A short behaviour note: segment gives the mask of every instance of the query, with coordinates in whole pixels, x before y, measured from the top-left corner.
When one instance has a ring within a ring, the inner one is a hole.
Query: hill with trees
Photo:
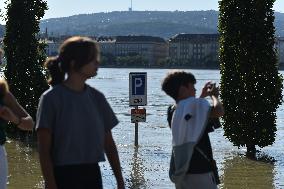
[[[218,32],[218,19],[219,11],[209,10],[207,11],[117,11],[105,13],[82,14],[66,17],[46,19],[41,21],[40,26],[41,32],[44,33],[47,27],[49,36],[70,35],[104,36],[131,35],[145,35],[158,36],[166,38],[169,38],[178,33],[198,33],[209,34]],[[284,36],[284,13],[275,12],[275,20],[276,36]],[[0,25],[0,37],[3,36],[3,30]]]
[[[275,33],[277,37],[278,36],[284,37],[284,13],[282,13],[276,12],[275,15],[275,20],[274,24],[276,31]]]
[[[209,34],[218,32],[218,19],[219,11],[209,10],[207,11],[118,11],[106,13],[83,14],[60,18],[54,18],[41,21],[40,28],[41,26],[41,32],[45,32],[46,27],[47,28],[49,35],[77,35],[100,36],[134,35],[145,35],[158,36],[168,38],[178,33],[200,33]],[[284,13],[275,13],[276,19],[275,21],[276,33],[278,35],[284,36]]]

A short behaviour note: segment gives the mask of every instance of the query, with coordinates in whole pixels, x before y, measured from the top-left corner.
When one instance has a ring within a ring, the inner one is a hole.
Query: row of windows
[[[198,60],[196,59],[200,60],[205,58],[209,58],[207,56],[197,55],[189,56],[191,55],[186,55],[182,56],[171,56],[172,58],[185,59],[193,59]],[[219,57],[217,56],[211,56],[210,59],[214,60],[215,58],[215,60]]]

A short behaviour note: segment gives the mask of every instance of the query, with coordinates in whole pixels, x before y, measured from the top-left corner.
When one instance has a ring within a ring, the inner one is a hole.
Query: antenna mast
[[[132,8],[132,0],[131,1],[130,7],[129,10],[130,11],[134,10]]]

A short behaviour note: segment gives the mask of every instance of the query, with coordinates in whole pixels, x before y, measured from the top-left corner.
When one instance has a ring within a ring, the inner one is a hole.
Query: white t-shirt
[[[200,138],[204,131],[209,115],[210,110],[211,108],[210,104],[206,99],[202,98],[189,97],[189,98],[179,101],[177,105],[176,104],[176,109],[173,115],[172,122],[172,145],[175,146],[181,145],[188,142],[198,142]]]

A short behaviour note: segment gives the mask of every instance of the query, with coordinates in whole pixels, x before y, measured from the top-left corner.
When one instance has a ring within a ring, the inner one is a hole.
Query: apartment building
[[[98,42],[100,49],[100,50],[102,53],[103,54],[113,54],[114,56],[115,52],[115,45],[116,39],[112,37],[101,37],[94,39]]]
[[[169,39],[169,58],[177,60],[187,62],[191,65],[201,66],[204,65],[211,65],[209,64],[218,62],[219,42],[219,34],[178,34]]]
[[[186,62],[186,65],[199,66],[210,66],[214,67],[218,64],[219,42],[219,34],[178,34],[170,38],[167,43],[163,38],[150,36],[128,36],[104,37],[92,38],[97,41],[100,47],[102,54],[111,54],[115,56],[122,56],[141,55],[147,60],[149,65],[155,65],[165,58],[169,57],[180,62]],[[68,37],[64,36],[59,38],[46,40],[44,41],[47,45],[46,52],[48,56],[52,56],[57,55],[61,43]],[[275,45],[279,59],[279,64],[281,68],[284,68],[284,37],[277,37]]]
[[[124,56],[136,54],[143,56],[148,62],[149,65],[154,65],[158,63],[164,59],[168,57],[168,44],[163,38],[150,36],[118,36],[116,37],[115,48],[115,55],[118,56]]]
[[[47,40],[46,42],[47,46],[46,51],[47,56],[54,56],[58,55],[58,50],[61,44],[61,41],[55,41]]]

